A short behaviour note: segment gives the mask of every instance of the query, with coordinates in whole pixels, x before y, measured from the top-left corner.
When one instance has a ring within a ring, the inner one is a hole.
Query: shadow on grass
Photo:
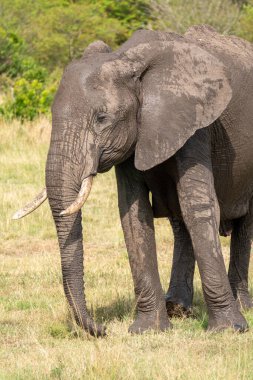
[[[113,320],[117,320],[121,321],[125,319],[132,318],[135,312],[135,303],[134,299],[125,297],[118,297],[115,301],[108,305],[94,308],[91,307],[90,313],[96,322],[102,324],[106,325]],[[93,339],[89,334],[81,329],[76,323],[72,314],[69,309],[66,321],[53,321],[48,328],[48,332],[50,336],[56,339],[66,339],[64,338],[73,339],[78,338]]]
[[[122,321],[134,318],[135,312],[135,306],[136,306],[134,298],[123,296],[122,297],[118,296],[114,301],[107,305],[93,308],[91,306],[91,313],[96,322],[106,325],[115,320]],[[186,328],[193,330],[206,329],[208,325],[208,317],[207,310],[201,289],[196,289],[194,296],[193,307],[193,315],[187,318],[183,317]],[[88,337],[88,334],[79,327],[78,328],[70,312],[66,322],[55,322],[50,326],[49,333],[52,337],[60,339],[68,337],[69,338]]]
[[[97,323],[101,323],[105,325],[114,320],[122,321],[134,318],[135,312],[135,302],[134,298],[124,296],[120,297],[118,296],[113,302],[105,306],[97,307],[90,312]],[[193,331],[201,329],[206,330],[208,325],[208,315],[202,291],[200,289],[196,289],[194,296],[193,307],[193,312],[192,316],[182,318],[186,328]],[[79,326],[77,326],[70,312],[66,321],[53,322],[49,328],[49,333],[53,338],[60,339],[68,338],[70,339],[77,338],[94,339],[89,336],[87,332],[83,331]],[[250,325],[253,325],[253,314],[251,310],[246,314]]]
[[[132,298],[122,296],[124,297],[119,297],[112,302],[111,304],[105,306],[97,307],[94,311],[93,309],[92,313],[94,317],[99,323],[104,322],[109,322],[116,319],[120,321],[133,317],[135,313],[135,300]]]
[[[125,320],[130,318],[134,318],[135,314],[135,309],[136,303],[134,298],[128,297],[123,296],[116,299],[111,303],[109,305],[98,307],[94,310],[91,311],[95,320],[100,323],[107,323],[112,321],[116,319],[120,321]],[[193,309],[193,315],[188,318],[197,320],[203,328],[207,328],[208,320],[207,309],[203,298],[203,294],[201,290],[197,289],[194,294]]]
[[[6,335],[4,334],[11,335],[16,333],[16,332],[21,326],[22,325],[20,321],[16,321],[5,319],[1,321],[0,322],[0,328],[1,334]]]

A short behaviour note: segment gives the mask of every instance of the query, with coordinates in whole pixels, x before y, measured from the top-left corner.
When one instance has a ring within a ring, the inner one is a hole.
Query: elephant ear
[[[139,134],[135,152],[135,167],[140,170],[147,170],[163,162],[176,153],[197,130],[213,123],[222,113],[226,108],[231,99],[232,91],[229,83],[229,79],[224,66],[220,61],[206,51],[192,43],[180,39],[173,41],[159,41],[141,44],[128,50],[125,54],[131,61],[134,68],[134,59],[137,63],[135,72],[138,72],[141,88],[140,92],[141,110]]]

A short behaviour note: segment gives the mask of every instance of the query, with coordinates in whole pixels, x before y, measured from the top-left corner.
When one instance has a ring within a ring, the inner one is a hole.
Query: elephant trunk
[[[46,173],[46,184],[49,203],[51,208],[56,227],[61,257],[61,263],[64,289],[67,299],[76,321],[79,325],[91,334],[96,336],[103,335],[105,332],[103,327],[96,324],[90,316],[87,310],[84,292],[84,287],[83,246],[81,216],[80,210],[71,214],[60,215],[62,211],[76,201],[81,185],[81,181],[78,183],[76,174],[78,171],[77,165],[67,158],[53,151],[54,149],[50,148],[47,162]]]

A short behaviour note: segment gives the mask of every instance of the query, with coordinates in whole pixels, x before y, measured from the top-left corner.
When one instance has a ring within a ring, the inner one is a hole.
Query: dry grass
[[[132,336],[127,333],[127,329],[133,318],[134,310],[133,287],[117,209],[116,187],[113,171],[97,177],[91,195],[84,210],[84,223],[86,290],[88,304],[98,321],[105,322],[108,328],[108,337],[104,339],[94,339],[81,332],[72,322],[67,310],[61,283],[60,263],[54,228],[47,203],[36,212],[22,221],[10,221],[10,215],[44,185],[44,168],[49,135],[49,122],[41,119],[41,123],[21,126],[17,122],[13,125],[0,124],[1,198],[0,295],[0,379],[155,379],[253,379],[253,312],[248,312],[246,316],[252,329],[247,333],[239,335],[229,331],[219,334],[206,333],[204,329],[207,323],[206,311],[203,302],[199,277],[195,278],[195,305],[196,319],[173,320],[174,330],[161,334],[148,333],[142,336]],[[156,226],[160,274],[165,290],[168,284],[171,262],[172,238],[167,220],[157,220]],[[229,248],[225,247],[224,252],[227,261]],[[45,126],[42,130],[39,125]]]

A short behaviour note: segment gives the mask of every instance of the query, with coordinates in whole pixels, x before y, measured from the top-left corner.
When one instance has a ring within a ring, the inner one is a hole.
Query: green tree
[[[240,36],[252,42],[253,42],[253,0],[250,0],[247,4],[243,6],[241,15],[237,31],[239,35]]]
[[[146,0],[99,0],[101,1],[96,0],[90,1],[95,4],[99,5],[101,10],[106,13],[109,18],[114,18],[120,20],[128,29],[129,33],[130,33],[137,29],[143,28],[150,22],[151,14],[150,1]]]
[[[25,34],[25,38],[29,45],[31,51],[36,59],[51,70],[57,66],[64,67],[68,61],[83,54],[84,49],[88,44],[96,39],[102,39],[113,47],[117,46],[117,41],[122,39],[126,31],[124,26],[122,26],[118,20],[105,17],[94,5],[80,4],[70,4],[69,6],[63,7],[53,7],[49,9],[38,18],[36,23],[34,22],[29,32]]]
[[[17,73],[20,72],[22,65],[22,60],[23,56],[22,56],[24,48],[24,43],[22,39],[18,37],[15,33],[7,33],[4,29],[0,27],[0,75],[5,74],[10,77],[14,77],[17,76]]]

